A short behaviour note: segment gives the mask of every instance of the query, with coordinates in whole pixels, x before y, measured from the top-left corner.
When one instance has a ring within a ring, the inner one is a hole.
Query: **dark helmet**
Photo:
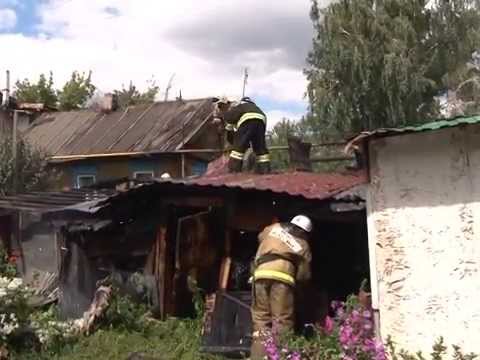
[[[243,97],[241,100],[241,102],[245,102],[254,103],[254,101],[249,97]]]

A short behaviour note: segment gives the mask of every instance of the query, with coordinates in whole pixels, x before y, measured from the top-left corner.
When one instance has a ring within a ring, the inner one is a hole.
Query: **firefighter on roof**
[[[252,300],[253,341],[251,351],[251,360],[263,359],[265,355],[262,341],[264,336],[268,336],[273,327],[280,333],[291,331],[294,327],[295,313],[294,291],[296,285],[305,284],[311,277],[310,265],[311,261],[311,252],[308,241],[313,226],[311,220],[303,215],[297,215],[288,223],[277,223],[265,228],[259,236],[259,245],[255,259],[253,271]]]
[[[266,144],[265,138],[266,128],[266,115],[250,98],[244,97],[239,103],[235,104],[224,98],[215,99],[217,116],[221,116],[224,122],[228,141],[233,144],[233,149],[230,154],[229,163],[229,172],[242,172],[243,159],[246,151],[251,145],[256,156],[256,172],[262,174],[270,173],[270,158]]]

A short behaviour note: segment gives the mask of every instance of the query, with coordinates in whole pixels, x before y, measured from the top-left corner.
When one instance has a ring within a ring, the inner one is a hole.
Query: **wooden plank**
[[[225,255],[222,261],[220,272],[219,285],[219,289],[226,290],[228,286],[228,282],[230,273],[231,263],[231,248],[232,234],[230,229],[226,229],[225,246]]]
[[[157,233],[156,250],[156,254],[155,256],[157,260],[156,266],[157,270],[158,286],[158,294],[159,304],[160,318],[165,320],[167,313],[166,295],[167,279],[167,273],[166,269],[167,257],[167,242],[166,233],[167,233],[165,224],[161,224]]]

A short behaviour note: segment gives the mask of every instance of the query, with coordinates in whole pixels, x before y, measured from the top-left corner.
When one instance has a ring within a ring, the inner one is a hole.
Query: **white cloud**
[[[293,121],[297,121],[301,119],[304,114],[305,113],[299,113],[280,110],[273,110],[266,113],[268,122],[267,125],[268,130],[271,130],[278,123],[285,119]]]
[[[28,37],[21,34],[0,34],[0,49],[9,49],[8,59],[2,59],[2,65],[11,69],[13,80],[36,77],[43,72],[53,71],[57,86],[61,85],[73,70],[87,71],[93,69],[93,79],[102,91],[110,91],[132,80],[141,88],[153,75],[161,87],[165,87],[171,75],[176,74],[171,94],[175,97],[181,89],[184,98],[201,97],[222,94],[237,96],[241,95],[243,66],[248,66],[250,74],[247,94],[253,97],[260,95],[276,101],[302,102],[306,84],[302,71],[302,62],[310,45],[312,35],[309,17],[310,0],[205,0],[200,3],[196,0],[159,1],[155,0],[50,0],[40,4],[36,10],[41,22],[38,27],[40,33],[35,37]],[[5,75],[0,71],[0,85]]]
[[[17,20],[16,12],[12,9],[8,8],[2,8],[4,9],[0,9],[0,31],[3,30],[10,30],[14,28],[16,26]]]

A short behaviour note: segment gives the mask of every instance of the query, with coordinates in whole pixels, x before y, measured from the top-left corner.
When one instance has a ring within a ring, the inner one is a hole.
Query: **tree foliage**
[[[276,146],[288,146],[288,136],[303,136],[300,128],[303,122],[297,122],[289,120],[284,118],[274,126],[268,134],[267,139],[268,145],[269,147]],[[270,155],[271,155],[271,160],[272,168],[275,170],[287,169],[289,166],[289,156],[288,151],[272,151]]]
[[[153,103],[156,97],[159,92],[159,88],[154,80],[149,80],[147,89],[143,92],[139,91],[137,87],[130,81],[128,88],[126,88],[123,86],[121,90],[115,90],[114,93],[117,98],[119,108],[124,108],[128,106]]]
[[[478,0],[340,0],[321,10],[317,0],[312,0],[311,16],[316,33],[313,43],[313,48],[308,57],[308,67],[305,71],[309,82],[308,89],[312,129],[321,137],[337,136],[372,128],[401,126],[430,120],[439,116],[439,96],[469,79],[466,69],[474,51],[480,48],[480,5]]]
[[[92,73],[90,71],[87,76],[85,73],[80,74],[78,71],[74,71],[71,76],[70,80],[66,82],[61,91],[58,91],[58,96],[59,106],[61,110],[66,111],[76,110],[80,108],[84,108],[87,102],[93,95],[96,88],[93,84],[91,78]]]
[[[15,96],[18,102],[35,103],[42,103],[50,107],[56,107],[58,98],[56,91],[54,87],[53,79],[53,75],[50,71],[49,77],[47,78],[44,73],[40,75],[38,81],[35,83],[31,83],[27,78],[22,81],[17,81],[16,84]]]
[[[20,138],[17,142],[17,158],[16,173],[15,170],[14,159],[12,155],[12,141],[11,137],[5,136],[0,139],[0,195],[4,195],[15,191],[20,192],[36,190],[46,190],[54,179],[55,174],[51,171],[47,171],[46,155],[35,149],[24,140]],[[16,176],[16,181],[13,180]]]

